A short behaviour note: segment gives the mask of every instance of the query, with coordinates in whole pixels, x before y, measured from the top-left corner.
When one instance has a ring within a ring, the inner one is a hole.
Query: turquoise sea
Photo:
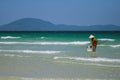
[[[120,78],[120,32],[110,32],[103,31],[99,32],[0,32],[0,80],[51,80],[119,80]],[[86,49],[90,44],[90,39],[88,38],[90,34],[93,34],[97,39],[99,43],[98,42],[97,51],[95,52],[87,52]]]

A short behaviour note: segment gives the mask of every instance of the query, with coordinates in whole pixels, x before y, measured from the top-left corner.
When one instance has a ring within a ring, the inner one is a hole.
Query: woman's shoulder
[[[97,41],[97,39],[95,38],[92,40]]]

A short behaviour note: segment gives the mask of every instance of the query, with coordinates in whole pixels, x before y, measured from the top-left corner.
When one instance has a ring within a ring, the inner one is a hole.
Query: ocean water
[[[0,32],[0,80],[50,80],[48,79],[55,80],[106,80],[119,80],[120,78],[120,32]],[[90,44],[90,39],[88,38],[90,34],[94,34],[98,41],[97,51],[95,52],[87,52],[86,49]]]

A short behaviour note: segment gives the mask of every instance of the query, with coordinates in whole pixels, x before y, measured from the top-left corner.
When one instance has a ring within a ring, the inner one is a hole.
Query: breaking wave
[[[63,51],[40,51],[28,50],[0,50],[0,52],[12,52],[25,53],[39,53],[48,54],[52,54],[61,53]]]
[[[18,37],[8,36],[4,36],[0,38],[3,39],[17,39],[22,37]]]
[[[30,56],[24,56],[12,54],[4,54],[4,56],[13,57],[22,57],[20,58],[25,57],[32,57]]]
[[[40,37],[40,39],[45,39],[47,37]]]
[[[14,76],[11,76],[7,77],[0,77],[0,79],[2,79],[6,80],[4,79],[9,80],[108,80],[108,79],[103,79],[95,78],[97,79],[91,78],[73,78],[75,77],[71,78],[42,78],[28,77],[18,77]],[[113,80],[114,79],[110,79],[109,80]]]
[[[97,40],[104,41],[115,41],[115,39],[103,38]]]
[[[90,41],[82,41],[84,42],[78,41],[74,41],[72,42],[0,42],[0,44],[30,44],[43,45],[85,45],[90,43]]]
[[[109,47],[116,48],[120,47],[120,44],[116,44],[118,45],[97,45],[100,46],[108,46]]]
[[[27,78],[23,77],[20,79],[25,80],[103,80],[103,79],[99,79],[86,78]],[[113,80],[114,79],[110,79],[109,80]],[[109,79],[104,79],[105,80],[107,80]]]
[[[55,57],[52,59],[65,59],[76,60],[83,61],[96,62],[116,62],[120,63],[120,59],[116,59],[104,58],[88,58],[76,57]]]
[[[79,41],[76,41],[72,42],[0,42],[0,44],[6,44],[10,45],[13,44],[17,44],[30,45],[86,45],[90,44],[90,41],[81,41],[83,42]],[[102,44],[104,45],[100,44],[97,46],[102,46],[109,47],[116,48],[120,47],[120,44],[112,45],[106,45]]]

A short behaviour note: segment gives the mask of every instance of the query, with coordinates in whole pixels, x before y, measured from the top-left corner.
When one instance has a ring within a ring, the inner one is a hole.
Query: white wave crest
[[[45,37],[40,37],[40,39],[45,39]]]
[[[98,40],[105,41],[115,41],[115,39],[103,38],[102,39],[98,39]]]
[[[111,47],[116,48],[116,47],[120,47],[120,43],[119,45],[111,45]]]
[[[98,79],[86,78],[26,78],[24,77],[20,79],[25,80],[108,80],[108,79]],[[114,79],[110,79],[109,80],[113,80]],[[16,79],[16,78],[15,77],[15,79]]]
[[[79,42],[81,41],[75,41],[73,42],[0,42],[0,44],[30,44],[43,45],[85,45],[91,43],[88,41]]]
[[[115,59],[103,58],[88,58],[76,57],[55,57],[52,59],[68,59],[77,60],[84,61],[97,62],[119,62],[120,64],[120,59]]]
[[[37,53],[50,54],[54,54],[62,52],[63,51],[39,51],[27,50],[0,50],[0,52],[12,52],[25,53]]]
[[[18,37],[8,36],[4,36],[0,38],[3,39],[17,39],[22,37]]]
[[[116,48],[120,47],[120,44],[116,44],[118,45],[97,45],[100,46],[108,46],[109,47]]]
[[[29,56],[24,56],[12,54],[4,54],[4,56],[13,57],[22,57],[20,58],[25,57],[31,57]]]

